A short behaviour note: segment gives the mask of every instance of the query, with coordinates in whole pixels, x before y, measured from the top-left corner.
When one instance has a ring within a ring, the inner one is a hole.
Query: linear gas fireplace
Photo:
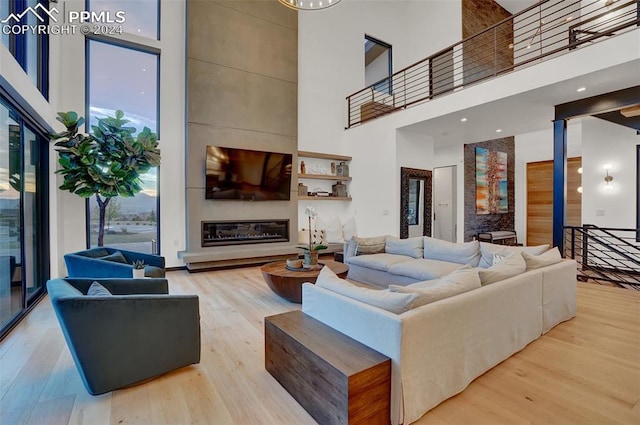
[[[289,220],[245,220],[243,221],[202,221],[202,247],[229,245],[280,242],[289,242]]]

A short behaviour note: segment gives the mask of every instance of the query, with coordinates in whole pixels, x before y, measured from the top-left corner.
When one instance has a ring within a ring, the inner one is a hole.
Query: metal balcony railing
[[[626,288],[640,290],[640,233],[638,229],[602,228],[592,225],[586,225],[579,227],[569,226],[565,227],[565,251],[564,256],[575,259],[578,264],[578,279],[585,281],[589,280],[600,284],[604,283]]]
[[[399,71],[347,97],[348,128],[361,124],[368,120],[427,101],[435,97],[464,87],[570,51],[586,44],[594,42],[634,29],[640,22],[640,0],[544,0],[462,41]]]

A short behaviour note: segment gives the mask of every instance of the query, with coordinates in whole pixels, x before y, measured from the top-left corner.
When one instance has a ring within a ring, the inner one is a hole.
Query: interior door
[[[526,245],[533,245],[547,244],[552,245],[553,241],[552,229],[553,223],[553,160],[527,163],[527,224]],[[581,184],[581,175],[578,171],[581,167],[581,157],[568,158],[567,167],[567,225],[581,226],[581,194],[577,191]]]
[[[456,166],[434,168],[434,202],[433,231],[434,237],[440,239],[456,243],[457,235],[456,180]]]

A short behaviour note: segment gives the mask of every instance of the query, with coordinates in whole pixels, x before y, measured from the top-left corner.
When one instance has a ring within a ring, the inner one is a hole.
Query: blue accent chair
[[[199,301],[197,295],[168,295],[167,279],[73,279],[49,279],[47,287],[52,304],[68,346],[85,387],[90,394],[97,395],[140,382],[188,365],[199,363],[201,346],[200,331]],[[84,295],[95,280],[111,293],[99,296]]]
[[[145,277],[160,278],[165,277],[165,260],[163,256],[142,253],[107,247],[99,247],[64,255],[68,276],[75,278],[133,278],[133,262],[139,260],[145,261]]]

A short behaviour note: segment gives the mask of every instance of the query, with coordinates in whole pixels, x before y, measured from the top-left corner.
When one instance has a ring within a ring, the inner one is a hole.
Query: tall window
[[[129,125],[139,131],[146,127],[159,134],[158,118],[159,102],[159,53],[95,40],[87,39],[88,120],[90,125],[96,125],[98,118],[115,115],[115,111],[120,109],[130,121]],[[154,168],[142,176],[145,189],[132,198],[118,197],[111,200],[106,212],[105,245],[142,252],[158,253],[159,228],[158,223],[158,170]],[[91,197],[88,204],[89,246],[96,246],[99,214],[95,197]]]
[[[374,90],[391,95],[392,92],[392,84],[391,80],[392,70],[392,46],[389,44],[370,36],[365,35],[364,44],[365,80],[365,84],[367,87],[375,84]]]
[[[10,19],[5,23],[0,25],[1,41],[14,57],[25,71],[34,85],[38,88],[45,98],[48,98],[48,35],[44,33],[39,34],[38,30],[32,29],[40,25],[47,25],[50,17],[45,13],[34,8],[39,4],[48,8],[48,0],[0,0],[0,20],[4,20],[12,14],[17,17],[23,14],[18,20]],[[22,14],[28,8],[37,11]]]
[[[160,39],[160,27],[159,23],[160,13],[160,0],[88,0],[88,6],[89,10],[102,10],[114,12],[123,11],[125,14],[125,21],[123,24],[123,31],[127,33],[156,40]]]
[[[0,98],[0,337],[5,335],[9,326],[21,316],[25,311],[43,292],[43,285],[49,276],[48,251],[48,212],[47,193],[48,157],[47,140],[30,128],[19,114]]]

